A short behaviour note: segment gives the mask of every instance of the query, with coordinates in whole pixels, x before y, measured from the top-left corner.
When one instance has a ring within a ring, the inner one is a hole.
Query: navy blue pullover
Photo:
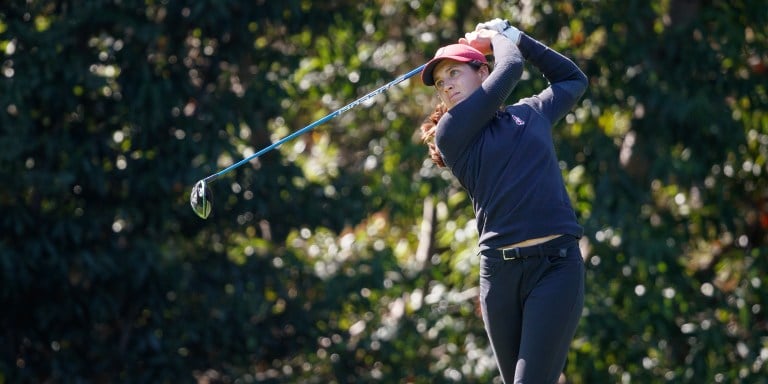
[[[530,239],[556,234],[568,234],[580,237],[584,231],[577,220],[565,187],[552,139],[552,126],[572,109],[587,88],[587,77],[571,60],[523,33],[518,46],[499,33],[491,39],[496,67],[478,89],[443,115],[436,128],[435,143],[446,164],[471,197],[478,227],[480,250],[498,248]],[[538,68],[549,82],[549,86],[536,95],[520,100],[515,104],[500,108],[518,82],[522,73],[524,60]]]

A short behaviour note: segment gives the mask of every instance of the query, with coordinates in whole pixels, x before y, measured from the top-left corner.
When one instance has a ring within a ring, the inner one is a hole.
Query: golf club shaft
[[[214,181],[219,177],[231,171],[277,147],[286,142],[300,135],[309,131],[333,118],[334,118],[379,94],[384,92],[393,86],[421,72],[426,63],[416,68],[375,90],[350,103],[343,107],[310,124],[301,129],[294,132],[277,141],[255,153],[225,168],[220,171],[205,178],[203,181],[207,183]]]

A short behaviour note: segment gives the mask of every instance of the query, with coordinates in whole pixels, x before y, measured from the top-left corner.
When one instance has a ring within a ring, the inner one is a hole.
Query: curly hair
[[[436,105],[434,111],[421,123],[421,139],[428,147],[430,159],[439,167],[446,167],[445,163],[434,142],[437,124],[440,119],[447,110],[446,105],[441,102]]]

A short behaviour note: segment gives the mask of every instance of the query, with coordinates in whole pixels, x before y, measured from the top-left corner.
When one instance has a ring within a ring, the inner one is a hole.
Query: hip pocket
[[[502,259],[488,257],[481,254],[479,272],[480,277],[487,279],[491,278],[495,275],[503,261]]]

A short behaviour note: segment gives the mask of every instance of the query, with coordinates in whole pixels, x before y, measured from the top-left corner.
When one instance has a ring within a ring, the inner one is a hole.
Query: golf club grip
[[[304,127],[290,134],[249,156],[223,169],[222,170],[203,179],[206,182],[211,182],[223,175],[262,155],[271,150],[296,137],[311,130],[320,125],[330,120],[366,101],[384,92],[393,86],[421,72],[426,64],[423,64],[418,67],[402,75],[390,82],[350,103],[343,107]]]

